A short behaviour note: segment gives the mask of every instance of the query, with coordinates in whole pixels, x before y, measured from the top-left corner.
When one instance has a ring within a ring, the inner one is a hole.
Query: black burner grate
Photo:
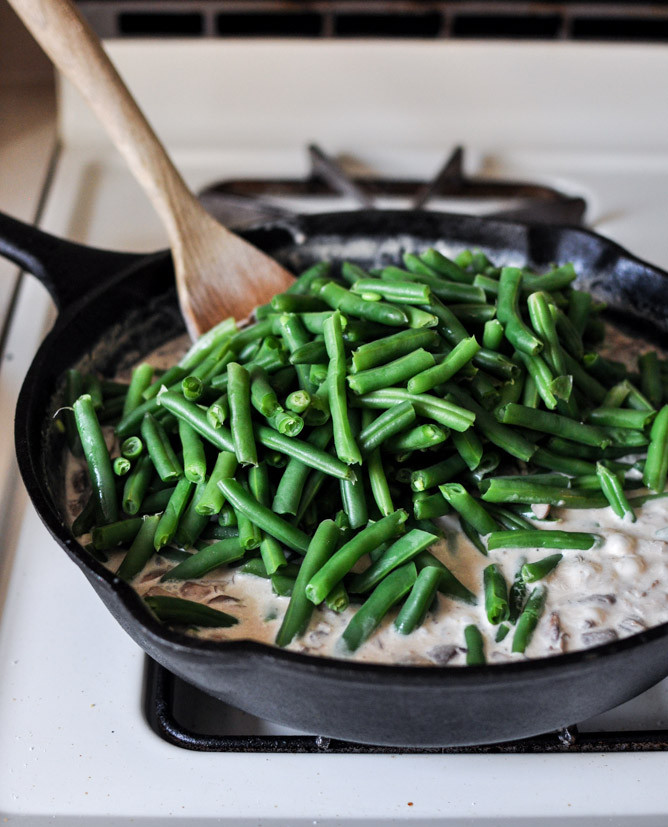
[[[359,207],[372,209],[379,199],[401,199],[408,202],[409,210],[430,207],[436,199],[455,199],[463,201],[512,201],[512,207],[485,213],[489,217],[504,217],[522,221],[541,221],[556,224],[578,224],[582,222],[587,205],[583,198],[569,195],[547,185],[521,181],[469,176],[464,170],[464,148],[456,146],[432,181],[380,178],[369,175],[349,174],[346,165],[329,156],[319,147],[312,145],[308,149],[311,168],[306,178],[230,179],[209,186],[200,193],[200,199],[208,210],[224,224],[237,228],[292,215],[280,199],[317,199],[325,200],[331,210],[340,209],[339,201],[344,197],[350,199]]]
[[[345,754],[493,754],[643,752],[668,750],[668,730],[638,731],[580,732],[576,726],[526,739],[498,744],[435,748],[402,748],[361,744],[311,735],[235,734],[234,716],[238,713],[223,702],[210,698],[172,674],[147,657],[144,704],[146,717],[152,729],[165,741],[181,748],[204,752]],[[204,708],[204,712],[195,723],[185,720],[191,710]]]

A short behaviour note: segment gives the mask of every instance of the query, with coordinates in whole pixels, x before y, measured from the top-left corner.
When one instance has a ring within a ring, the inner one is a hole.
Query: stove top
[[[664,825],[668,812],[667,771],[668,681],[616,710],[535,742],[474,750],[406,752],[360,748],[282,729],[221,706],[151,667],[44,530],[17,482],[15,465],[5,464],[2,508],[10,512],[17,530],[4,538],[0,575],[0,814],[11,823],[39,827],[48,824],[170,824],[372,825],[389,823],[502,824]],[[409,205],[417,182],[438,179],[447,186],[426,205],[450,210],[450,187],[464,176],[490,187],[495,198],[484,203],[479,189],[465,205],[468,212],[517,208],[497,186],[502,181],[536,182],[540,192],[557,191],[576,207],[585,198],[587,224],[658,265],[668,268],[668,238],[663,227],[668,187],[668,117],[645,81],[668,70],[668,53],[600,48],[556,50],[469,44],[440,53],[407,44],[389,52],[382,44],[328,47],[316,54],[300,43],[284,49],[275,44],[201,44],[194,50],[182,44],[125,44],[109,47],[194,189],[209,192],[216,181],[236,182],[232,188],[243,200],[259,178],[301,183],[314,177],[304,145],[317,140],[363,189],[370,176],[398,182],[394,191],[377,193],[377,204]],[[61,93],[61,150],[45,204],[42,226],[53,233],[102,247],[145,251],[165,246],[164,234],[144,197],[67,87]],[[8,331],[2,380],[9,404],[55,312],[43,288],[27,276],[22,281]],[[293,116],[267,137],[258,125],[287,108]],[[342,92],[334,86],[348,81],[359,73],[345,104],[348,121],[341,121]],[[292,197],[266,196],[273,209],[295,209]],[[331,196],[311,192],[303,208],[320,209]],[[200,77],[198,96],[210,105],[198,116],[192,75]],[[303,95],[321,77],[325,99]],[[331,172],[331,162],[315,155],[321,180]],[[462,142],[468,149],[460,162],[446,151]],[[348,188],[340,203],[353,206],[360,193]],[[629,100],[626,112],[616,108],[622,91]],[[185,110],[174,111],[177,95]],[[459,86],[448,82],[459,71]]]

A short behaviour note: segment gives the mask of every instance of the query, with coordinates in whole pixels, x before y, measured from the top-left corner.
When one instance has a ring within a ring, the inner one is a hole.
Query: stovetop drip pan
[[[144,690],[144,710],[148,723],[156,734],[169,743],[182,748],[204,752],[355,754],[499,754],[566,753],[647,752],[668,751],[668,729],[627,731],[581,732],[576,725],[554,732],[516,741],[485,745],[432,748],[407,748],[369,745],[308,734],[274,734],[263,731],[272,725],[239,711],[191,686],[147,657]]]

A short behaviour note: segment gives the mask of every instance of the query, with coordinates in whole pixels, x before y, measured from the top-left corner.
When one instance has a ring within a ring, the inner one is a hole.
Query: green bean
[[[650,434],[650,441],[644,466],[643,475],[643,481],[646,486],[656,492],[663,492],[668,474],[668,405],[664,405],[658,413],[654,421]]]
[[[474,336],[461,340],[445,358],[441,363],[428,367],[421,372],[413,375],[408,381],[407,388],[410,393],[420,394],[428,391],[448,380],[468,364],[480,348]],[[384,385],[397,384],[397,382],[389,382]]]
[[[181,381],[181,391],[185,399],[192,401],[198,401],[204,392],[205,385],[201,379],[192,375],[188,375]]]
[[[229,415],[229,405],[227,393],[224,393],[212,402],[206,410],[206,419],[210,426],[214,428],[220,428],[225,422]]]
[[[154,474],[154,467],[150,457],[147,453],[141,456],[129,474],[127,475],[122,496],[122,503],[123,511],[132,515],[138,513],[142,505],[142,503]]]
[[[128,459],[133,460],[138,458],[142,453],[144,447],[143,443],[139,437],[133,436],[123,441],[121,445],[121,454]]]
[[[183,451],[183,459],[184,473],[187,479],[195,483],[203,481],[206,476],[206,462],[203,445],[201,439],[197,433],[188,423],[183,420],[178,420],[179,435]]]
[[[393,513],[395,509],[388,483],[380,450],[377,448],[368,455],[367,460],[367,468],[370,486],[373,498],[379,511],[383,516],[387,516]]]
[[[465,627],[464,633],[466,648],[466,661],[467,665],[484,665],[486,661],[484,650],[484,643],[482,635],[478,627],[472,623]]]
[[[592,295],[582,291],[572,290],[569,295],[568,318],[571,323],[579,335],[582,336],[586,326],[591,310],[592,302]]]
[[[411,487],[413,491],[421,492],[441,484],[449,481],[466,468],[466,463],[459,454],[453,456],[420,470],[415,471],[411,473]]]
[[[609,427],[642,430],[655,418],[656,412],[643,410],[632,410],[621,408],[600,407],[589,412],[587,420],[594,424]]]
[[[315,604],[321,603],[332,589],[352,568],[359,559],[365,554],[396,535],[407,518],[406,511],[398,510],[363,529],[337,551],[310,580],[306,588],[306,596]]]
[[[488,549],[493,550],[503,548],[547,548],[566,549],[589,550],[600,542],[600,537],[596,534],[555,530],[525,530],[497,531],[490,534],[487,539]]]
[[[252,405],[265,417],[269,417],[278,410],[280,410],[280,405],[274,389],[270,383],[265,370],[261,367],[256,365],[251,371],[249,375],[250,389],[250,400]]]
[[[274,498],[271,506],[273,511],[279,514],[287,514],[296,515],[307,478],[311,471],[311,467],[305,464],[301,460],[292,457],[287,464],[275,492]],[[308,435],[307,442],[317,448],[324,449],[330,441],[332,434],[331,424],[328,423],[315,429]]]
[[[413,511],[415,519],[431,519],[449,514],[452,510],[450,506],[440,493],[429,494],[427,491],[417,492],[413,495]]]
[[[143,521],[141,517],[134,517],[132,518],[113,522],[102,525],[94,526],[91,531],[91,541],[94,548],[98,551],[106,551],[119,545],[131,543],[139,530]]]
[[[237,469],[237,460],[234,453],[224,451],[219,453],[212,471],[208,479],[203,493],[196,507],[197,514],[210,516],[219,514],[225,502],[224,494],[218,486],[219,480],[233,476]]]
[[[143,395],[144,391],[148,388],[152,381],[154,369],[149,363],[143,363],[133,369],[131,379],[125,399],[122,414],[122,419],[126,418],[133,411],[142,404]]]
[[[460,457],[464,460],[467,466],[471,470],[475,470],[479,465],[483,456],[483,446],[480,440],[472,429],[463,433],[453,432],[452,437],[455,448]]]
[[[272,310],[277,312],[294,314],[306,312],[317,312],[326,310],[328,306],[326,302],[312,294],[303,294],[305,295],[283,293],[274,296],[270,303]],[[315,285],[319,284],[320,280],[314,280],[311,285],[310,289],[313,290]],[[333,282],[324,282],[328,284]]]
[[[546,411],[539,411],[512,403],[510,403],[496,410],[495,414],[499,422],[532,429],[562,437],[576,442],[603,448],[610,444],[612,440],[599,428],[571,420],[561,415]]]
[[[409,634],[422,624],[437,592],[442,573],[437,567],[425,567],[419,573],[410,593],[395,620],[395,627],[400,634]]]
[[[309,407],[312,401],[311,396],[307,391],[301,390],[297,390],[288,395],[285,401],[285,406],[288,410],[298,414],[304,413]]]
[[[447,483],[439,486],[439,490],[446,501],[469,523],[482,535],[497,531],[499,527],[497,522],[485,509],[480,502],[472,497],[460,483]]]
[[[367,393],[394,385],[400,384],[434,366],[436,361],[430,352],[420,348],[411,353],[378,367],[347,376],[347,380],[350,387],[355,394],[359,395]]]
[[[412,394],[402,388],[385,388],[361,395],[358,399],[360,406],[375,409],[383,409],[390,408],[405,401],[412,403],[417,414],[437,422],[456,431],[465,431],[472,425],[476,418],[476,414],[460,405],[452,403],[446,399],[426,394]]]
[[[286,646],[296,637],[303,635],[308,625],[313,609],[313,605],[306,595],[306,586],[311,579],[322,567],[331,556],[335,549],[341,533],[333,520],[324,520],[317,528],[308,546],[297,576],[291,598],[282,623],[276,637],[276,644],[280,646]]]
[[[404,330],[362,345],[352,352],[352,372],[356,373],[382,365],[408,354],[419,348],[430,350],[438,347],[440,340],[438,334],[431,330]]]
[[[172,538],[175,545],[181,548],[189,548],[193,546],[207,525],[209,521],[208,515],[202,515],[198,513],[197,506],[203,495],[206,487],[206,483],[202,482],[197,484],[194,492],[178,523],[177,529]]]
[[[197,602],[169,596],[157,595],[144,597],[145,603],[160,621],[170,624],[177,625],[209,627],[228,627],[240,622],[233,616]]]
[[[655,409],[661,407],[664,394],[663,385],[660,374],[658,354],[654,351],[650,351],[639,356],[638,363],[641,379],[641,391]]]
[[[441,275],[451,280],[470,284],[473,280],[473,275],[467,272],[461,266],[433,248],[430,248],[420,254],[420,259],[431,268]]]
[[[118,577],[128,582],[141,572],[152,556],[155,551],[153,543],[155,532],[160,518],[156,515],[142,518],[141,525],[130,547],[116,573]]]
[[[563,375],[567,373],[564,355],[559,340],[555,321],[549,309],[549,297],[543,292],[533,292],[526,300],[532,326],[545,345],[545,356],[550,363],[557,375]]]
[[[483,570],[483,577],[485,601],[485,611],[489,622],[493,625],[497,625],[509,619],[508,590],[504,577],[496,564],[491,564]]]
[[[522,285],[523,292],[546,291],[550,292],[557,291],[570,285],[577,277],[573,264],[569,262],[553,269],[549,272],[541,275],[528,274]]]
[[[176,580],[192,580],[200,578],[219,567],[241,559],[246,552],[240,545],[238,537],[223,539],[206,546],[190,556],[162,576],[161,582]]]
[[[347,589],[352,593],[363,593],[373,588],[392,570],[410,561],[426,548],[438,541],[438,537],[431,533],[418,529],[412,529],[389,546],[379,558],[368,568],[363,572],[354,576]]]
[[[271,504],[272,495],[266,463],[261,463],[256,467],[250,469],[248,477],[250,491],[258,502],[264,507],[269,508]],[[280,568],[285,566],[287,562],[284,552],[279,543],[273,536],[263,533],[260,548],[260,553],[268,573],[272,575]]]
[[[329,402],[332,418],[335,450],[339,459],[346,464],[362,464],[362,458],[350,425],[347,405],[345,384],[346,374],[345,357],[341,330],[340,313],[336,310],[324,324],[324,332],[327,351],[330,360],[328,372],[327,385]]]
[[[208,420],[205,412],[194,403],[189,402],[180,395],[169,390],[160,394],[156,400],[159,404],[179,418],[186,421],[201,435],[220,450],[235,452],[234,443],[230,431],[223,426],[216,428]]]
[[[461,405],[465,407],[475,415],[476,426],[489,441],[509,454],[526,462],[530,460],[536,450],[536,446],[512,429],[505,426],[498,422],[494,415],[488,412],[468,395],[453,383],[449,382],[444,386],[448,393]]]
[[[527,591],[527,584],[522,573],[522,568],[526,562],[526,557],[519,558],[519,565],[512,583],[509,589],[508,601],[509,603],[509,621],[514,625],[517,621],[522,611],[526,599]]]
[[[154,535],[154,549],[159,551],[170,542],[176,533],[181,518],[185,510],[191,495],[193,484],[185,477],[180,479],[171,494],[159,522]]]
[[[218,484],[227,499],[234,508],[256,524],[262,530],[293,550],[304,553],[308,546],[308,538],[302,531],[291,525],[274,513],[267,507],[261,504],[247,492],[243,488],[240,483],[233,479],[229,478],[220,480]]]
[[[531,563],[525,563],[521,568],[521,575],[526,583],[531,583],[544,578],[556,567],[563,557],[561,553],[557,553],[546,557],[538,561]]]
[[[389,438],[403,431],[414,422],[417,415],[411,402],[407,401],[387,409],[362,429],[357,440],[362,454],[368,454]]]
[[[520,314],[518,306],[518,298],[521,290],[523,274],[518,268],[504,267],[501,271],[497,304],[497,316],[500,322],[504,325],[505,337],[517,350],[532,355],[537,355],[543,348],[543,343],[533,333],[522,320]]]
[[[396,306],[382,302],[368,302],[340,285],[333,282],[329,282],[321,287],[317,296],[324,301],[328,306],[345,314],[390,326],[406,326],[408,322],[406,314]]]
[[[635,514],[623,490],[622,485],[617,475],[603,464],[599,462],[596,465],[596,474],[600,487],[609,503],[614,513],[619,517],[623,519],[628,516],[631,522],[635,522],[636,518]]]
[[[393,454],[423,450],[437,446],[444,442],[449,436],[449,430],[437,424],[422,424],[387,439],[384,443],[384,451]]]
[[[238,527],[238,536],[241,547],[246,551],[248,551],[260,548],[262,541],[262,533],[258,526],[247,515],[236,509],[234,509]]]
[[[512,643],[512,651],[523,653],[526,649],[544,609],[547,596],[547,590],[544,585],[540,584],[532,591],[527,600],[523,610],[518,619]]]
[[[333,611],[340,613],[346,610],[350,604],[349,596],[343,582],[339,582],[325,598],[325,605]]]
[[[239,463],[243,465],[257,465],[258,458],[251,417],[250,375],[247,369],[236,362],[230,362],[227,366],[228,388],[228,398],[230,409],[230,422],[235,454]]]
[[[503,325],[496,319],[492,319],[485,322],[482,341],[483,347],[492,351],[497,351],[500,347],[503,340]]]
[[[416,566],[412,563],[408,563],[392,572],[379,584],[361,607],[356,611],[342,635],[342,640],[349,652],[356,651],[359,647],[374,631],[392,606],[400,600],[411,589],[417,578]]]
[[[130,471],[131,467],[131,461],[124,457],[120,456],[114,459],[112,466],[114,474],[118,476],[124,476]]]
[[[594,464],[585,460],[574,458],[550,451],[540,447],[533,456],[532,460],[535,464],[553,471],[564,473],[574,476],[581,475],[594,474],[596,469]]]
[[[300,434],[304,426],[304,419],[297,414],[291,411],[286,411],[281,409],[274,412],[271,416],[267,417],[267,421],[272,428],[282,435],[292,438]]]
[[[158,474],[163,481],[177,480],[183,473],[183,469],[172,447],[165,429],[151,413],[146,413],[141,423],[141,434],[149,455]]]
[[[88,468],[94,494],[102,519],[106,522],[112,522],[116,520],[118,515],[118,508],[113,468],[105,440],[94,409],[90,395],[84,394],[74,402],[73,408],[75,420]]]
[[[448,281],[439,275],[426,272],[414,273],[390,266],[383,269],[382,276],[384,280],[401,283],[411,278],[429,287],[434,296],[448,303],[459,302],[484,303],[485,295],[483,290],[470,284]]]
[[[431,298],[431,289],[426,284],[409,281],[387,281],[369,278],[363,278],[355,282],[351,288],[353,292],[364,295],[368,293],[376,294],[387,301],[394,303],[419,304],[428,304]]]
[[[315,280],[329,277],[331,269],[331,262],[318,262],[310,267],[299,275],[291,285],[287,288],[286,292],[290,294],[299,294],[301,295],[308,294],[311,285]]]

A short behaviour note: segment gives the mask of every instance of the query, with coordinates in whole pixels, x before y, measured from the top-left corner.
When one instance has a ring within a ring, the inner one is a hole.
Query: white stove
[[[1,448],[0,511],[5,534],[0,559],[0,820],[29,827],[51,824],[82,825],[274,825],[484,824],[665,825],[668,820],[668,751],[652,751],[420,754],[335,752],[321,742],[312,752],[197,752],[166,742],[149,727],[144,712],[145,659],[41,525],[18,480],[8,426]],[[467,171],[489,177],[533,180],[588,199],[587,223],[653,263],[668,269],[668,100],[660,80],[668,77],[668,49],[650,46],[420,42],[131,42],[108,43],[111,54],[194,190],[224,178],[303,177],[309,169],[304,145],[316,141],[334,155],[355,156],[358,167],[394,177],[431,178],[455,144],[467,145]],[[60,96],[60,148],[40,225],[58,235],[109,249],[150,251],[167,243],[149,204],[75,93],[65,85]],[[49,297],[35,280],[25,276],[12,314],[0,381],[4,409],[10,409],[22,376],[55,314]],[[579,726],[580,732],[668,729],[668,681],[634,701]],[[230,735],[292,733],[241,715],[230,715]]]

